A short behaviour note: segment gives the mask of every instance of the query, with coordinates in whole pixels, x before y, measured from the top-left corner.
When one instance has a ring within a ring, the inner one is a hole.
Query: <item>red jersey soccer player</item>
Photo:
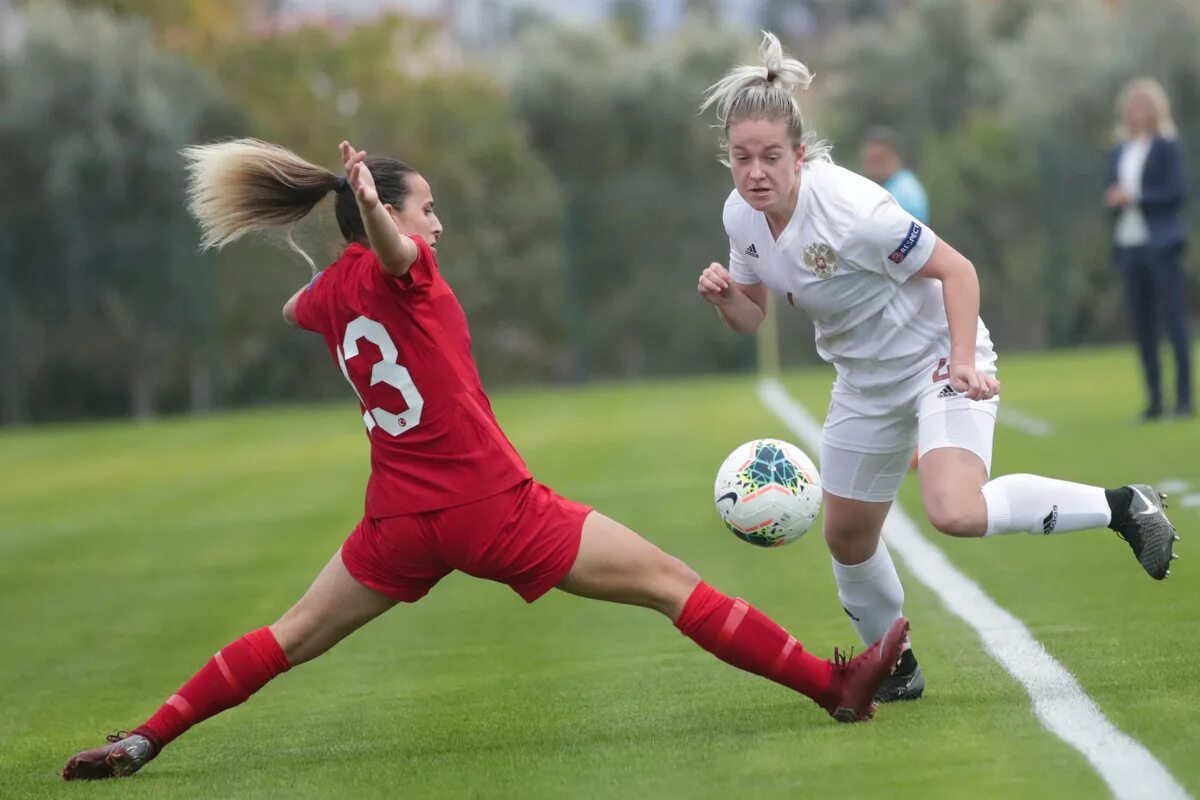
[[[203,245],[219,247],[253,230],[291,223],[305,216],[328,192],[335,192],[335,216],[348,245],[340,258],[288,301],[283,311],[286,320],[323,336],[336,363],[359,396],[372,453],[365,516],[297,604],[276,621],[225,646],[133,733],[111,734],[108,744],[74,755],[63,768],[63,779],[95,779],[131,775],[194,724],[245,701],[278,674],[315,657],[398,602],[415,602],[453,569],[508,584],[529,603],[554,587],[576,595],[653,608],[670,618],[682,633],[722,660],[803,693],[840,721],[868,720],[874,712],[873,694],[899,658],[909,623],[901,618],[879,642],[855,659],[818,660],[762,612],[707,585],[691,569],[630,530],[534,481],[496,422],[473,363],[465,316],[438,268],[434,249],[442,230],[427,180],[407,165],[340,145],[347,179],[305,162],[285,149],[250,139],[188,148],[189,208],[201,224]]]

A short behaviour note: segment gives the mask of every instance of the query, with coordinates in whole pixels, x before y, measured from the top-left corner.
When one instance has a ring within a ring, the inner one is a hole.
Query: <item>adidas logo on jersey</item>
[[[957,397],[958,393],[948,384],[943,387],[936,397],[939,399],[945,399]]]
[[[746,255],[756,258],[759,258],[755,245],[752,244],[744,251]]]

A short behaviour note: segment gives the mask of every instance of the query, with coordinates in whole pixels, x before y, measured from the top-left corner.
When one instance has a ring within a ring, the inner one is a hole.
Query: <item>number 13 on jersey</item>
[[[354,390],[366,410],[362,416],[369,433],[378,427],[392,436],[397,436],[414,428],[419,424],[423,407],[423,399],[412,380],[408,370],[397,363],[398,349],[382,324],[364,316],[359,316],[347,325],[342,346],[337,351],[339,365],[343,374]],[[372,366],[369,386],[362,392],[352,379],[347,366],[347,361],[359,356],[359,341],[363,338],[379,347],[381,359]],[[408,408],[400,413],[390,412],[380,407],[372,407],[368,400],[370,388],[381,383],[391,386],[400,392]]]

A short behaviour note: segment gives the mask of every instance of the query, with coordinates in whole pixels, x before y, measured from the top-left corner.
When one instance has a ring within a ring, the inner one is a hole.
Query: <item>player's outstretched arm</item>
[[[354,193],[370,244],[384,270],[394,276],[399,277],[406,274],[419,255],[416,244],[408,237],[400,233],[389,212],[389,206],[380,202],[372,175],[364,162],[366,151],[356,151],[348,142],[342,141],[340,148],[347,177]]]
[[[727,269],[720,264],[715,262],[703,271],[699,279],[698,290],[701,297],[716,308],[722,320],[730,329],[743,334],[755,334],[766,317],[768,290],[764,284],[744,284],[735,282]]]

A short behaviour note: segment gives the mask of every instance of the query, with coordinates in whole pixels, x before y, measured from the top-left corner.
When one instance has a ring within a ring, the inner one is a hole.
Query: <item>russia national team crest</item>
[[[832,276],[837,270],[837,253],[826,243],[814,243],[809,245],[804,249],[803,258],[806,265],[819,279],[826,279]]]

